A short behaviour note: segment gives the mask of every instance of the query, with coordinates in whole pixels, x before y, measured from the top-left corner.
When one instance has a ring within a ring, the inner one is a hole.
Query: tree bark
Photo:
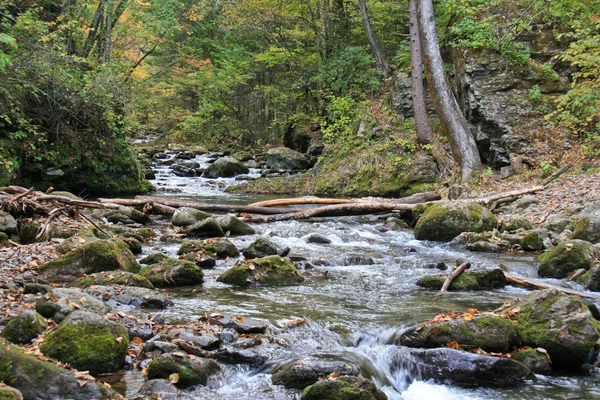
[[[468,262],[464,262],[448,275],[442,286],[441,290],[435,295],[438,296],[446,292],[450,286],[453,281],[459,276],[467,269],[472,265]]]
[[[366,0],[359,0],[359,6],[362,18],[364,28],[366,32],[367,37],[376,62],[376,71],[379,76],[386,78],[389,74],[390,70],[388,65],[381,50],[372,28],[367,11]]]
[[[473,172],[482,168],[480,157],[474,137],[471,133],[467,122],[447,81],[440,52],[435,26],[432,0],[420,0],[419,15],[419,23],[425,60],[428,71],[427,77],[435,108],[445,134],[449,137],[454,159],[460,171],[460,183],[464,184],[468,182]]]
[[[101,0],[96,11],[91,27],[90,31],[87,37],[80,55],[81,57],[86,58],[90,53],[97,38],[101,22],[104,16],[104,9],[106,0]]]
[[[106,16],[105,33],[104,59],[105,63],[110,61],[111,54],[111,39],[113,23],[113,4],[112,0],[108,0]]]

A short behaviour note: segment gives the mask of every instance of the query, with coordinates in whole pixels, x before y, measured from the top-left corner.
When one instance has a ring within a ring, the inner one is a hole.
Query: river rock
[[[373,259],[369,256],[363,255],[352,255],[354,256],[349,256],[345,257],[340,260],[339,259],[339,264],[344,266],[367,265],[372,265],[375,263]]]
[[[513,207],[517,210],[524,210],[530,206],[532,205],[539,204],[540,202],[535,195],[526,195],[515,201],[515,202]]]
[[[235,257],[239,256],[239,251],[233,243],[227,239],[223,238],[214,238],[216,239],[196,240],[188,240],[184,241],[179,249],[177,254],[180,255],[197,252],[204,253],[221,258]]]
[[[600,242],[600,209],[585,215],[579,217],[573,231],[572,239],[579,239],[593,243]]]
[[[143,396],[149,396],[154,399],[154,398],[158,398],[164,400],[172,400],[176,399],[179,392],[175,385],[164,379],[153,379],[145,382],[137,393]]]
[[[516,361],[520,362],[525,365],[528,369],[534,373],[539,374],[544,374],[548,375],[552,373],[552,366],[550,362],[549,357],[545,349],[540,348],[536,349],[530,349],[520,350],[515,353],[511,358]]]
[[[136,273],[140,271],[140,266],[126,244],[122,240],[116,239],[111,239],[107,240],[99,240],[87,243],[56,259],[40,266],[41,277],[51,282],[60,283],[75,283],[78,278],[86,274],[90,274],[105,271],[121,270]]]
[[[289,248],[282,249],[274,243],[265,238],[259,238],[243,250],[242,253],[246,259],[251,259],[264,257],[274,255],[286,256],[289,252]]]
[[[228,347],[226,347],[211,353],[211,357],[218,361],[229,364],[233,364],[235,365],[242,364],[249,365],[255,367],[259,367],[265,364],[268,359],[266,356],[259,355],[252,351],[244,349],[240,350],[233,349]]]
[[[22,393],[18,390],[14,388],[9,386],[3,385],[4,386],[0,386],[0,399],[5,400],[23,400],[23,396]]]
[[[544,249],[544,240],[547,236],[547,231],[543,230],[532,230],[525,235],[521,240],[520,244],[523,250],[530,251],[539,251]]]
[[[448,290],[451,291],[478,290],[485,290],[503,288],[507,283],[505,276],[502,270],[497,268],[498,269],[462,272],[451,284]],[[417,281],[417,285],[428,289],[439,290],[441,289],[446,278],[446,276],[435,275],[437,276],[425,276]]]
[[[20,391],[25,399],[39,400],[46,399],[63,399],[84,400],[102,398],[111,398],[115,395],[114,391],[92,381],[87,381],[82,387],[73,372],[59,367],[52,362],[39,360],[36,356],[25,354],[19,347],[12,345],[0,338],[0,381],[13,387]]]
[[[0,232],[3,232],[10,235],[11,234],[16,234],[17,232],[17,223],[14,217],[10,214],[8,212],[0,211]]]
[[[511,232],[515,231],[519,229],[529,230],[533,229],[532,223],[526,218],[521,216],[515,215],[504,215],[501,220],[501,225],[499,229],[502,232],[506,231]]]
[[[36,304],[36,311],[44,317],[53,319],[57,322],[64,320],[68,315],[77,310],[83,310],[102,315],[110,312],[111,308],[93,296],[82,292],[76,289],[60,288],[55,288],[47,293],[38,300]]]
[[[139,287],[150,289],[154,289],[154,287],[150,281],[141,275],[123,271],[112,271],[108,272],[101,272],[84,276],[77,282],[77,287],[82,288],[86,288],[95,285],[119,285]]]
[[[358,367],[336,357],[329,355],[317,355],[287,362],[283,365],[276,368],[273,373],[272,380],[273,384],[282,385],[288,388],[298,389],[302,390],[308,386],[316,383],[320,378],[324,378],[334,373],[338,373],[342,375],[355,375],[361,372]]]
[[[233,328],[238,334],[261,334],[266,332],[268,325],[266,322],[256,319],[239,316],[234,317],[230,316],[224,316],[220,314],[213,314],[207,317],[209,318],[202,317],[201,321],[210,321],[211,324],[221,326],[227,328]]]
[[[38,313],[32,310],[26,310],[17,316],[9,320],[4,329],[1,335],[11,342],[17,344],[28,344],[47,328],[46,320]]]
[[[228,157],[220,158],[213,163],[207,167],[203,174],[204,178],[234,177],[233,176],[241,174],[246,174],[250,171],[243,163],[233,158]]]
[[[431,240],[447,242],[451,240],[463,232],[481,232],[493,230],[497,225],[497,219],[488,209],[474,202],[468,202],[456,201],[454,202],[444,202],[432,205],[428,207],[418,221],[415,227],[415,237],[419,240]]]
[[[122,206],[117,209],[98,209],[93,211],[92,216],[97,219],[106,218],[110,222],[116,223],[120,222],[126,224],[132,223],[133,222],[143,224],[147,224],[150,220],[149,216],[132,207]]]
[[[179,380],[174,384],[179,388],[183,388],[199,384],[206,385],[209,377],[221,371],[221,367],[214,361],[209,359],[197,357],[193,359],[168,354],[164,354],[155,359],[148,365],[147,370],[148,379],[167,379],[173,374],[178,374]]]
[[[218,281],[239,286],[261,285],[276,286],[292,285],[303,281],[304,277],[289,260],[278,256],[269,256],[240,262],[225,272],[216,279]]]
[[[213,269],[216,265],[216,260],[212,257],[208,255],[204,252],[199,252],[195,253],[189,253],[179,258],[181,259],[193,262],[202,269]]]
[[[538,272],[541,277],[564,278],[568,276],[571,272],[581,268],[588,269],[594,254],[594,250],[592,244],[588,242],[580,240],[570,240],[560,243],[543,253],[538,259],[539,263]]]
[[[515,313],[514,319],[518,320],[518,328],[521,345],[536,348],[541,347],[548,351],[554,368],[576,368],[589,361],[591,352],[594,347],[600,332],[597,328],[597,323],[593,318],[589,310],[582,301],[574,297],[566,295],[555,289],[547,289],[534,292],[512,306],[509,313]]]
[[[325,244],[331,244],[331,240],[325,236],[321,234],[316,233],[312,233],[306,236],[306,243]]]
[[[171,220],[173,226],[183,227],[184,226],[189,226],[194,224],[207,218],[212,217],[212,215],[199,210],[193,208],[183,207],[178,207],[174,213]]]
[[[71,314],[54,329],[47,334],[40,349],[47,356],[69,364],[81,371],[88,371],[92,374],[115,372],[121,369],[125,359],[129,342],[127,330],[123,327],[101,316],[83,311],[76,311]]]
[[[150,265],[159,263],[164,260],[168,259],[168,256],[162,253],[157,252],[151,254],[140,260],[140,264]]]
[[[203,282],[203,270],[193,262],[182,260],[167,259],[157,264],[150,265],[143,268],[139,273],[145,277],[156,287],[186,286],[199,284]]]
[[[150,308],[163,309],[173,304],[173,301],[166,295],[151,289],[140,287],[122,287],[116,288],[111,286],[96,285],[86,288],[85,292],[107,302],[112,307],[119,308],[123,306],[129,306],[137,308]]]
[[[223,231],[227,232],[231,235],[250,235],[256,233],[254,229],[249,225],[238,218],[233,216],[227,215],[216,217],[217,223],[222,227]]]
[[[194,224],[185,230],[186,235],[201,237],[221,237],[225,236],[225,232],[221,226],[216,220],[215,218],[210,217],[205,219]]]
[[[577,278],[577,282],[582,284],[589,290],[599,292],[600,290],[600,263],[596,263],[593,267],[578,279]]]
[[[266,160],[269,168],[277,170],[303,170],[309,168],[310,162],[308,158],[303,154],[289,148],[283,147],[268,149]]]
[[[376,387],[374,383],[364,377],[342,376],[334,379],[328,379],[320,381],[308,387],[303,391],[301,399],[304,400],[387,400],[388,398],[385,394]]]

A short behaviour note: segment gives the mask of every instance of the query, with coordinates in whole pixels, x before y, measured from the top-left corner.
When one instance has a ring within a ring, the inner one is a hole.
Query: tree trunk
[[[111,39],[113,23],[113,4],[112,0],[109,0],[107,4],[105,35],[104,62],[110,62],[111,43]]]
[[[447,81],[440,52],[435,26],[432,0],[420,0],[419,23],[425,60],[428,71],[427,78],[435,107],[443,129],[450,141],[454,159],[460,171],[460,183],[464,184],[468,182],[473,172],[482,168],[480,157],[475,140],[471,133],[467,122]]]
[[[91,28],[85,42],[82,50],[80,54],[81,57],[86,58],[90,53],[97,38],[101,21],[103,21],[105,0],[101,0],[99,4],[97,9],[92,23]]]
[[[384,57],[377,40],[372,29],[367,11],[366,0],[359,0],[359,5],[364,27],[368,40],[376,62],[376,70],[378,75],[384,78],[389,75],[389,67]]]

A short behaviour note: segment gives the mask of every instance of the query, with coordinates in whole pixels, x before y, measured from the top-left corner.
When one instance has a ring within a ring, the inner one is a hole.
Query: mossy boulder
[[[5,242],[9,239],[9,235],[3,232],[0,232],[0,243],[4,243]]]
[[[362,377],[342,376],[332,380],[328,379],[320,381],[308,387],[303,391],[301,399],[304,400],[387,400],[387,396],[375,386],[375,384],[369,380]]]
[[[128,246],[122,240],[116,239],[109,239],[90,242],[52,261],[40,266],[41,276],[45,279],[51,282],[62,283],[73,283],[82,275],[105,271],[121,270],[136,273],[140,271],[140,266],[134,257]]]
[[[144,228],[140,228],[137,232],[144,240],[147,240],[152,238],[157,237],[157,234],[153,229],[145,227]]]
[[[274,255],[281,255],[285,256],[284,251],[287,249],[281,249],[279,246],[265,238],[258,238],[244,249],[242,253],[246,259],[251,259],[264,257]],[[289,249],[286,250],[289,252]]]
[[[82,371],[88,371],[92,374],[115,372],[121,369],[129,346],[128,332],[125,328],[99,315],[83,311],[76,311],[71,314],[53,330],[47,334],[40,349],[47,356],[69,364],[73,367]]]
[[[63,399],[84,400],[102,398],[112,398],[116,393],[102,385],[92,381],[87,381],[85,385],[81,386],[78,379],[73,372],[60,367],[51,362],[39,360],[35,355],[24,354],[18,346],[12,345],[0,337],[0,381],[13,387],[20,391],[25,399]]]
[[[211,214],[193,208],[183,207],[179,207],[174,213],[171,220],[173,226],[178,226],[180,227],[192,225],[196,223],[212,216]]]
[[[185,230],[185,232],[187,235],[199,237],[222,237],[226,235],[221,226],[216,220],[215,218],[210,217],[205,219],[194,224]]]
[[[121,285],[139,287],[151,289],[155,288],[149,280],[141,275],[123,271],[112,271],[110,272],[101,272],[84,276],[77,282],[77,287],[82,288],[86,288],[95,285]]]
[[[575,225],[573,230],[572,239],[578,239],[594,243],[600,242],[600,210],[595,211],[595,212],[579,217]]]
[[[503,288],[507,283],[504,273],[500,268],[496,269],[464,272],[455,279],[451,284],[448,290],[453,291],[480,290],[485,290]],[[437,276],[425,276],[417,281],[417,285],[429,289],[440,290],[447,276],[435,275]]]
[[[203,177],[208,178],[231,177],[241,174],[246,174],[250,171],[243,163],[233,158],[228,157],[224,157],[217,160],[206,168],[206,169],[203,173]]]
[[[23,400],[23,396],[21,392],[18,390],[12,387],[4,385],[5,386],[0,386],[0,400]]]
[[[532,223],[526,218],[521,216],[515,215],[505,215],[501,220],[501,225],[499,229],[502,232],[510,232],[515,231],[519,229],[529,230],[533,229]]]
[[[157,252],[149,255],[140,260],[140,263],[143,264],[148,265],[160,263],[162,261],[169,258],[168,257],[168,256],[162,253]]]
[[[527,233],[521,240],[520,244],[523,250],[530,251],[539,251],[544,249],[544,236],[542,232],[538,230],[534,230]]]
[[[592,267],[592,268],[579,278],[578,277],[577,282],[582,284],[589,290],[599,292],[600,290],[600,263],[598,263]]]
[[[95,210],[92,214],[93,217],[97,219],[106,218],[109,222],[116,223],[121,223],[125,224],[134,223],[147,224],[150,220],[149,216],[132,207],[121,206],[117,209],[101,209]]]
[[[600,332],[598,323],[592,316],[587,306],[580,300],[574,297],[566,295],[555,289],[548,289],[540,291],[533,292],[511,308],[508,314],[516,314],[512,318],[518,321],[519,344],[536,348],[540,347],[546,349],[550,356],[554,368],[576,368],[589,361],[590,356]]]
[[[278,148],[273,148],[268,150],[266,158],[266,161],[269,168],[277,170],[303,170],[309,168],[310,164],[309,159],[304,154],[286,147],[280,147]]]
[[[442,202],[429,206],[418,221],[415,227],[415,237],[419,240],[430,240],[446,242],[451,240],[463,232],[481,232],[493,230],[497,225],[497,220],[490,210],[476,203],[472,202],[454,201],[456,202]]]
[[[218,281],[239,286],[261,285],[274,286],[279,286],[290,285],[302,282],[304,278],[292,263],[288,259],[277,256],[269,256],[267,257],[240,262],[228,270],[217,278]]]
[[[448,343],[457,342],[466,350],[480,348],[489,352],[495,352],[506,353],[511,351],[518,338],[518,332],[514,323],[507,319],[496,316],[479,316],[469,320],[461,318],[443,322],[427,323],[409,328],[397,338],[396,343],[405,346],[427,348],[445,347]]]
[[[221,371],[221,367],[214,361],[210,359],[202,358],[198,357],[191,359],[183,357],[179,357],[169,354],[164,354],[153,360],[148,366],[147,371],[148,379],[167,379],[173,374],[178,374],[179,378],[176,384],[177,387],[184,388],[195,385],[206,385],[210,377]]]
[[[552,374],[552,366],[550,362],[549,358],[545,350],[541,348],[531,349],[520,350],[515,353],[512,357],[513,360],[520,362],[524,365],[530,370],[534,373],[539,374]]]
[[[111,309],[101,301],[90,295],[84,293],[77,289],[61,288],[56,288],[48,292],[37,301],[36,306],[36,311],[45,318],[51,318],[58,322],[64,320],[68,315],[77,310],[84,310],[101,315],[108,313]]]
[[[273,372],[272,380],[273,384],[286,386],[286,388],[299,389],[301,390],[318,382],[320,378],[326,377],[334,373],[342,375],[356,375],[360,373],[360,368],[346,361],[334,356],[325,354],[307,357],[300,359],[291,361],[277,367]]]
[[[17,344],[28,344],[47,328],[46,320],[38,313],[32,310],[26,310],[19,315],[11,319],[6,325],[1,335],[11,342]]]
[[[223,216],[216,217],[216,220],[225,232],[229,232],[230,235],[250,235],[256,233],[254,229],[248,224],[242,221],[238,218],[230,215],[225,215]]]
[[[151,265],[144,267],[139,274],[146,278],[156,287],[186,286],[199,284],[203,282],[203,270],[193,262],[185,260],[180,260],[168,259],[156,264]]]
[[[539,263],[538,272],[541,277],[558,278],[566,278],[571,272],[581,268],[588,269],[591,261],[593,257],[594,251],[592,244],[588,242],[580,240],[568,240],[570,241],[561,242],[554,247],[541,254],[538,259]]]
[[[177,255],[184,255],[190,253],[194,253],[201,252],[219,258],[235,257],[239,256],[239,251],[233,243],[227,239],[223,238],[214,238],[216,239],[196,240],[187,240],[183,242],[178,251]]]

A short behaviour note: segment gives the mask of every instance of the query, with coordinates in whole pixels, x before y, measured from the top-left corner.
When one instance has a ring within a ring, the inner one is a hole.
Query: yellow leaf
[[[175,373],[174,373],[170,375],[167,380],[171,383],[174,384],[178,382],[179,380],[179,374]]]
[[[120,345],[123,341],[123,337],[120,336],[116,338],[116,340]]]

